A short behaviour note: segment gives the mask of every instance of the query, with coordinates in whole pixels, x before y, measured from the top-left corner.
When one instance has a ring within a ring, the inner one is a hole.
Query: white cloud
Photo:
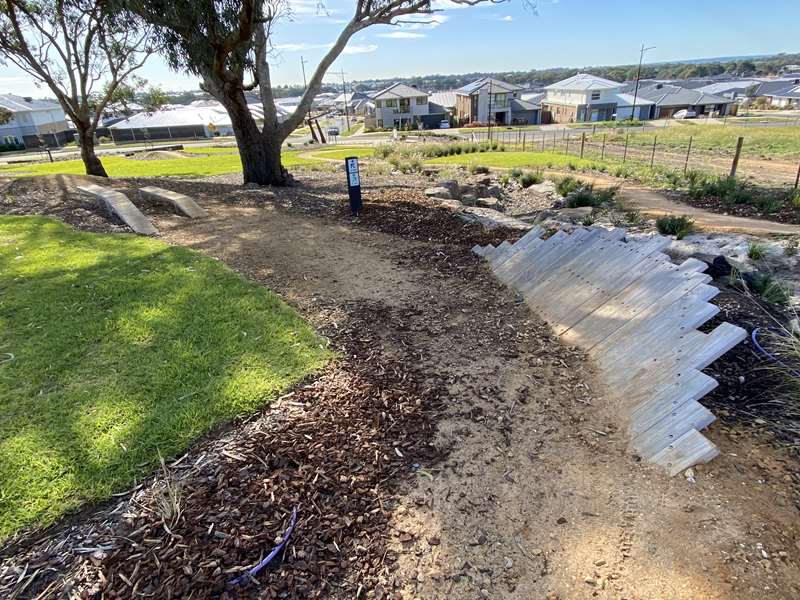
[[[374,52],[378,49],[378,46],[374,44],[367,45],[352,45],[348,46],[344,49],[343,54],[362,54]]]
[[[511,22],[514,20],[512,16],[510,15],[505,15],[507,16],[499,17],[497,19],[498,21],[507,22]]]
[[[333,44],[320,44],[298,43],[288,43],[286,44],[275,44],[274,47],[276,50],[288,52],[306,51],[309,50],[330,48]]]
[[[433,15],[424,15],[410,18],[401,24],[401,28],[414,30],[421,29],[433,29],[443,24],[449,20],[449,16],[442,14],[437,14]]]
[[[378,37],[381,37],[395,39],[411,39],[424,38],[428,35],[421,33],[417,33],[409,31],[393,31],[393,32],[378,34]]]

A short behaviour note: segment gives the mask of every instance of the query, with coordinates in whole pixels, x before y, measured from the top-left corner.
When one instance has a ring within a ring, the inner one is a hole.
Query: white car
[[[441,129],[448,129],[450,128],[450,124],[448,120],[442,120],[441,122],[440,120],[439,127]]]
[[[673,119],[689,119],[694,118],[697,116],[695,111],[693,111],[686,109],[682,109],[673,114]]]

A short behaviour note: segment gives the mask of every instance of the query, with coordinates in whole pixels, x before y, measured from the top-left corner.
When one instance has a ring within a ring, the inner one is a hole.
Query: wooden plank
[[[149,219],[123,194],[115,190],[92,184],[76,186],[80,191],[88,194],[101,201],[108,212],[122,220],[126,225],[136,233],[142,235],[157,235],[158,231]]]
[[[631,449],[643,459],[650,459],[692,429],[699,431],[711,424],[715,419],[714,415],[707,409],[696,402],[687,402],[671,412],[664,418],[650,428],[633,438],[630,443]]]
[[[697,370],[695,376],[690,375],[682,385],[676,388],[672,387],[651,399],[639,404],[633,409],[628,426],[628,430],[632,438],[649,429],[687,402],[696,402],[718,386],[719,382]]]
[[[491,262],[492,268],[495,270],[507,260],[522,251],[531,243],[536,240],[540,240],[540,237],[544,232],[543,228],[536,226],[528,232],[521,238],[513,244],[501,255],[494,257]]]
[[[192,218],[201,218],[207,216],[207,212],[197,204],[195,200],[189,196],[154,186],[148,186],[139,189],[140,196],[144,199],[151,200],[168,204],[183,215]]]
[[[652,462],[666,468],[672,477],[695,465],[707,463],[719,454],[719,449],[704,436],[696,430],[690,430],[651,458]]]
[[[520,284],[536,277],[538,272],[544,268],[554,256],[560,255],[562,245],[568,243],[570,239],[576,240],[563,231],[558,231],[539,245],[535,253],[530,260],[519,263],[518,267],[510,272],[506,284],[517,290]]]

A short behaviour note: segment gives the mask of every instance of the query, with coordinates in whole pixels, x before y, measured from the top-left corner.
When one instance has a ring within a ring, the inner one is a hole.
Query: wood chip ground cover
[[[469,252],[470,245],[498,239],[509,232],[482,233],[444,211],[433,210],[420,192],[427,180],[407,177],[374,179],[365,188],[366,212],[355,222],[345,212],[346,192],[330,175],[308,174],[299,187],[286,190],[242,190],[231,176],[161,184],[194,195],[210,212],[209,219],[192,223],[159,209],[147,209],[168,241],[204,251],[283,295],[342,352],[342,360],[261,415],[195,447],[168,469],[182,490],[181,518],[165,527],[155,506],[165,476],[157,475],[117,502],[2,551],[0,593],[26,598],[53,597],[67,587],[79,597],[308,598],[500,598],[507,600],[594,598],[795,598],[800,592],[798,515],[791,486],[784,480],[797,462],[748,434],[734,439],[723,430],[711,430],[723,456],[696,472],[696,484],[653,471],[627,454],[625,432],[584,354],[557,344],[546,327]],[[230,590],[225,583],[264,557],[286,526],[290,511],[299,504],[298,526],[279,563],[266,569],[251,585]]]

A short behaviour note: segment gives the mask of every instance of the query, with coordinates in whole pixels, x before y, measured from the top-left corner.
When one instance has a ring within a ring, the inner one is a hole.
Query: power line
[[[637,99],[642,66],[644,54],[648,51],[655,48],[655,46],[651,47],[646,47],[642,44],[640,52],[640,58],[637,71],[636,81],[633,104],[632,107],[631,120],[635,120],[635,115],[636,103]]]

